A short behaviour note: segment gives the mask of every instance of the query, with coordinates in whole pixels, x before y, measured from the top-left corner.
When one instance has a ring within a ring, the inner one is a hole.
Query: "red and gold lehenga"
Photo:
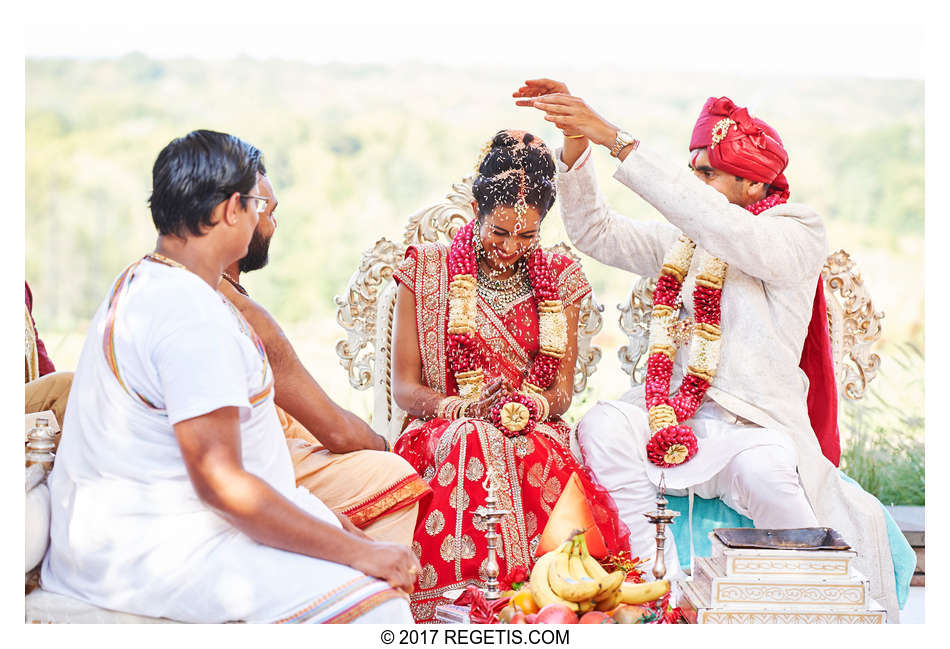
[[[507,438],[486,419],[464,418],[451,421],[437,418],[426,421],[413,418],[395,444],[394,451],[409,461],[433,489],[432,496],[421,501],[412,548],[423,566],[411,598],[411,611],[417,622],[431,622],[443,592],[475,583],[484,585],[484,565],[487,558],[486,525],[472,513],[484,501],[487,464],[501,477],[499,507],[511,512],[502,519],[498,562],[501,576],[520,566],[529,569],[533,564],[532,556],[553,507],[572,473],[578,474],[609,552],[629,551],[629,532],[619,519],[612,498],[592,480],[587,469],[577,463],[568,448],[569,427],[556,417],[539,424],[528,435]],[[394,277],[415,295],[417,328],[424,383],[443,395],[459,394],[447,361],[448,275],[446,246],[435,243],[410,247]],[[529,294],[497,314],[482,297],[477,297],[477,341],[483,356],[486,383],[501,374],[518,388],[539,349],[537,302]],[[580,266],[563,255],[548,256],[559,295],[565,307],[577,303],[592,290]]]

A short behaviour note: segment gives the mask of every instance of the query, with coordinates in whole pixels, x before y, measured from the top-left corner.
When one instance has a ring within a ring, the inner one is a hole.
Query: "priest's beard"
[[[263,268],[268,262],[268,256],[270,237],[265,239],[256,228],[249,243],[246,256],[239,261],[239,268],[240,272],[247,272],[257,270]]]

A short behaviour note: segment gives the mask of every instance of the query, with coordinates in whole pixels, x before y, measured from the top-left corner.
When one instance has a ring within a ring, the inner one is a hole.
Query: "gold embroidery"
[[[391,492],[375,496],[367,502],[348,509],[343,512],[356,526],[362,528],[387,513],[398,504],[418,500],[429,488],[429,484],[414,475],[402,480],[403,484],[398,484]]]
[[[519,437],[515,438],[513,442],[515,450],[516,455],[520,458],[524,458],[528,453],[528,440],[524,435]]]
[[[528,536],[533,536],[537,531],[538,524],[536,512],[530,511],[526,513],[525,519],[526,531]]]
[[[459,551],[459,556],[463,559],[470,559],[475,556],[476,548],[473,539],[468,535],[463,535],[461,541]]]
[[[547,502],[554,503],[557,499],[562,491],[562,487],[559,480],[553,475],[545,484],[542,494],[542,498]]]
[[[452,482],[456,475],[456,469],[454,465],[450,463],[443,464],[438,474],[438,484],[443,487],[447,486]]]
[[[576,262],[571,262],[565,269],[560,272],[556,280],[556,284],[559,296],[565,307],[573,304],[577,302],[592,291],[591,286],[580,265]]]
[[[425,601],[423,602],[410,602],[410,610],[414,619],[425,620],[431,619],[434,615],[435,609],[439,601]]]
[[[404,258],[398,265],[393,276],[403,283],[410,291],[415,292],[416,260],[416,256],[411,255]]]
[[[445,330],[448,304],[446,252],[447,248],[438,242],[416,246],[417,256],[415,289],[417,329],[422,357],[423,377],[427,385],[441,394],[446,394],[445,369],[446,365]]]
[[[443,464],[447,458],[457,435],[459,427],[454,422],[443,430],[439,443],[436,450],[435,463],[439,465]]]
[[[466,477],[470,480],[476,482],[481,481],[484,475],[484,468],[482,463],[476,456],[469,459],[466,471]]]
[[[527,481],[530,486],[540,488],[542,485],[543,475],[544,471],[540,463],[536,463],[529,468],[527,475]]]
[[[462,490],[460,490],[458,486],[452,488],[449,499],[449,505],[454,508],[463,511],[468,509],[470,499],[466,492]]]
[[[465,504],[456,509],[456,516],[455,537],[458,538],[462,535],[463,517],[463,511],[467,508],[468,498],[464,491],[464,475],[459,471],[457,483],[450,495],[454,501],[454,495],[460,493],[465,500]],[[464,467],[467,450],[468,435],[466,431],[470,429],[467,425],[461,424],[456,429],[459,442],[458,466]],[[461,564],[461,559],[458,552],[455,552],[455,559],[454,563],[455,577],[458,581],[462,579]],[[465,420],[468,422],[473,422],[477,420]]]
[[[421,543],[418,541],[413,541],[411,545],[411,549],[417,558],[417,559],[421,558],[422,550]]]
[[[427,589],[435,586],[437,582],[437,573],[432,564],[427,563],[422,569],[418,577],[418,583],[420,588]]]
[[[510,495],[513,502],[513,510],[515,514],[514,527],[517,542],[511,546],[507,561],[509,568],[519,565],[529,567],[533,564],[528,552],[527,541],[527,535],[525,530],[524,517],[525,508],[522,500],[521,483],[517,481],[511,481],[510,488]],[[510,439],[506,438],[505,451],[505,457],[510,475],[514,475],[519,463],[514,456],[514,446]]]
[[[445,519],[441,511],[437,510],[433,510],[427,518],[425,527],[427,533],[431,536],[435,536],[445,528]]]
[[[456,556],[454,537],[452,534],[447,534],[443,540],[440,549],[440,554],[443,560],[449,563],[453,562]]]

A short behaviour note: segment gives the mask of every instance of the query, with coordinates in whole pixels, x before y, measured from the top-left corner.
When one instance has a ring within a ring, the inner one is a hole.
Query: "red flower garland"
[[[492,412],[492,420],[508,437],[532,431],[537,422],[538,412],[534,403],[524,395],[513,393],[498,402]],[[467,275],[477,279],[478,265],[473,240],[476,220],[474,219],[459,229],[451,243],[448,259],[449,283],[458,275]],[[454,374],[478,369],[485,363],[472,333],[457,334],[449,333],[448,338],[448,363]],[[528,276],[537,303],[559,300],[555,279],[548,265],[546,256],[540,248],[535,248],[528,260]],[[560,368],[560,358],[538,352],[524,381],[545,390],[552,384]],[[500,413],[503,406],[512,401],[516,401],[526,406],[531,414],[528,425],[520,431],[512,431],[500,425]]]
[[[653,464],[665,468],[676,466],[692,459],[698,451],[698,441],[691,428],[683,423],[695,415],[710,385],[709,380],[687,371],[677,392],[671,399],[669,395],[673,364],[673,360],[662,352],[654,352],[648,358],[645,382],[646,406],[648,411],[654,407],[666,405],[672,408],[676,422],[660,429],[653,434],[646,447],[648,458]],[[695,325],[707,324],[719,329],[721,322],[721,305],[722,289],[703,286],[697,283],[693,292]],[[660,272],[653,295],[654,306],[667,306],[676,310],[683,282],[670,272]],[[758,214],[772,207],[786,202],[786,198],[780,193],[774,193],[745,208],[754,214]]]

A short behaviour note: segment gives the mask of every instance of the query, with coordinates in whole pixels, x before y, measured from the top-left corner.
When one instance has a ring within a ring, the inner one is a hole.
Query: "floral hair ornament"
[[[737,125],[735,121],[727,117],[720,120],[713,126],[711,138],[711,147],[714,148],[727,136],[729,130],[732,126]]]
[[[487,155],[491,150],[494,138],[487,141],[481,148],[477,159],[475,165],[475,172],[478,174],[482,163]]]

